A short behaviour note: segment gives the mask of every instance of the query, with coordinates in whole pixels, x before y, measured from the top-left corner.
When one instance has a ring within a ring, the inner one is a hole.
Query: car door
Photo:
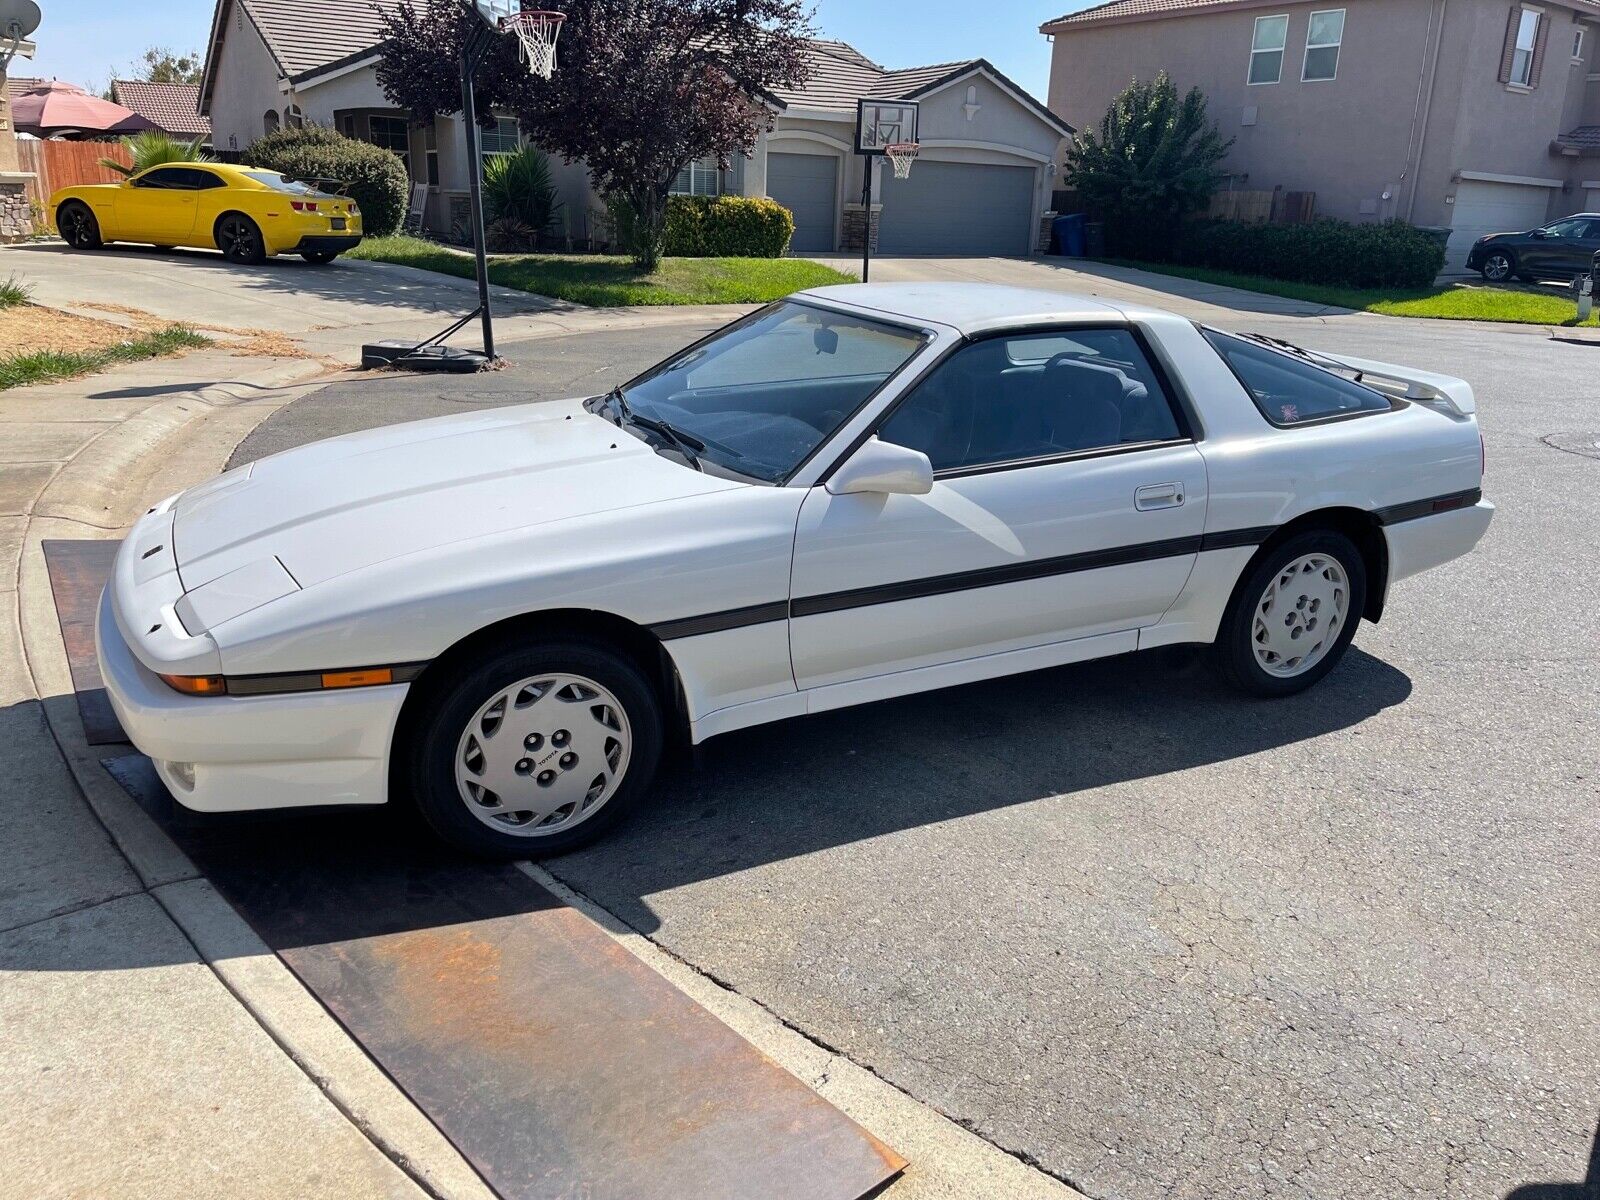
[[[225,180],[215,172],[201,167],[186,169],[195,190],[194,216],[180,244],[210,247],[214,244],[212,232],[217,219],[224,210],[230,206],[230,194]]]
[[[1521,266],[1525,272],[1545,277],[1566,277],[1579,269],[1575,265],[1582,254],[1582,235],[1587,231],[1588,221],[1582,218],[1567,218],[1536,231],[1529,237],[1526,249],[1520,252]]]
[[[158,244],[175,244],[186,240],[195,223],[196,191],[190,171],[180,167],[158,167],[136,176],[117,192],[115,208],[119,236],[130,241],[146,241]]]
[[[1157,621],[1176,599],[1193,567],[1206,514],[1207,474],[1182,412],[1136,330],[1126,327],[1073,328],[984,338],[960,348],[922,379],[877,427],[877,437],[927,453],[935,470],[932,491],[924,495],[832,494],[823,486],[814,487],[800,510],[792,578],[791,651],[798,686],[812,688],[1118,631],[1130,631]]]

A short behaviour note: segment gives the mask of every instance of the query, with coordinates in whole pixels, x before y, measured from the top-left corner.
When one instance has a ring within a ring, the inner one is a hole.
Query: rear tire
[[[1365,608],[1367,581],[1366,565],[1357,547],[1344,535],[1328,530],[1308,530],[1272,548],[1249,569],[1234,592],[1213,647],[1214,660],[1223,678],[1242,691],[1264,697],[1283,697],[1308,689],[1335,667],[1349,645]]]
[[[659,764],[665,734],[660,702],[647,678],[633,661],[601,642],[580,637],[547,637],[503,643],[435,680],[422,680],[421,709],[397,733],[396,761],[418,811],[434,833],[460,850],[490,858],[530,858],[566,852],[594,840],[620,821],[648,794]]]
[[[216,245],[228,261],[242,265],[259,265],[266,257],[264,239],[258,225],[248,217],[238,213],[228,213],[219,219],[214,234]]]
[[[73,200],[64,203],[58,208],[56,222],[58,231],[67,245],[76,250],[92,251],[101,248],[103,244],[97,220],[87,205],[80,201]]]
[[[340,251],[305,251],[300,255],[306,262],[315,265],[323,265],[333,262],[338,256]]]

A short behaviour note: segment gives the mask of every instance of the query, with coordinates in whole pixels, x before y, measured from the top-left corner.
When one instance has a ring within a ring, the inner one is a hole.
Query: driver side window
[[[942,364],[901,403],[879,429],[879,438],[926,453],[937,473],[1178,439],[1183,436],[1174,408],[1136,338],[1126,329],[1076,329],[1057,333],[990,338],[965,347]]]

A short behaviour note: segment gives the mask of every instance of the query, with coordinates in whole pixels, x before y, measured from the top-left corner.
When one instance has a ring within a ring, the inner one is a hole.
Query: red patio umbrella
[[[91,95],[74,85],[59,81],[47,81],[31,90],[12,97],[12,120],[15,131],[41,137],[76,134],[91,136],[113,133],[133,133],[157,128],[152,122],[122,106]]]

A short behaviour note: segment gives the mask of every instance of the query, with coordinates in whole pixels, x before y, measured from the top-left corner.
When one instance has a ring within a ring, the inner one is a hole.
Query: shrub
[[[173,163],[214,161],[211,156],[201,150],[199,139],[189,140],[174,139],[164,132],[152,130],[121,138],[121,143],[130,156],[131,164],[124,164],[113,158],[100,157],[97,163],[126,177],[155,166]]]
[[[485,225],[486,250],[496,253],[526,253],[538,250],[538,233],[530,226],[509,215],[494,220]]]
[[[733,196],[671,196],[667,202],[665,228],[665,255],[690,257],[780,257],[786,251],[794,230],[792,213],[771,199]]]
[[[1177,262],[1297,282],[1363,288],[1422,288],[1430,285],[1444,265],[1444,250],[1434,238],[1403,221],[1356,224],[1328,219],[1301,224],[1249,224],[1228,221],[1200,222],[1186,226],[1178,239],[1173,257]]]
[[[483,162],[483,196],[487,217],[492,221],[510,220],[538,234],[547,232],[562,208],[551,179],[548,157],[535,147],[525,146],[515,153],[490,155]]]
[[[285,128],[254,141],[242,155],[248,164],[303,179],[318,178],[340,181],[360,207],[366,236],[389,236],[400,228],[409,201],[409,179],[400,158],[390,151],[315,125],[302,128]]]

